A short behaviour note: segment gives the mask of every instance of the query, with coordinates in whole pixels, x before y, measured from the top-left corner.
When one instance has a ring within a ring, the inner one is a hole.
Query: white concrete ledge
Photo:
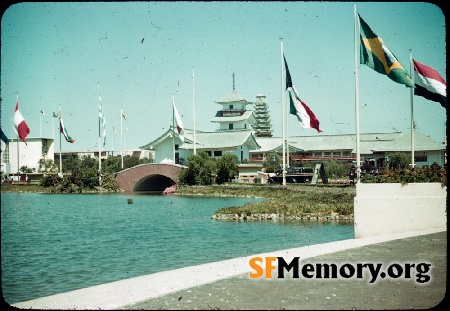
[[[359,238],[413,231],[414,230],[425,230],[446,227],[446,193],[447,187],[442,187],[441,183],[412,183],[405,185],[398,183],[358,183],[356,186],[356,196],[354,199],[354,215],[355,237]]]
[[[358,239],[353,239],[307,246],[268,253],[254,255],[194,266],[137,277],[54,295],[13,304],[12,306],[23,309],[56,309],[60,310],[75,309],[83,310],[102,309],[119,309],[129,305],[168,294],[191,287],[210,283],[227,278],[251,272],[247,262],[252,257],[257,256],[266,257],[270,256],[277,257],[284,257],[286,261],[291,261],[293,257],[298,256],[304,259],[353,248],[399,239],[445,231],[446,227],[439,229],[409,232],[397,234]]]

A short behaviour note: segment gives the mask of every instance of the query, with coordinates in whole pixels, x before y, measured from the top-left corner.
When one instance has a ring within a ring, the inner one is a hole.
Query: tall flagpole
[[[99,119],[98,123],[99,133],[98,141],[99,153],[99,168],[98,172],[99,180],[99,186],[101,186],[101,118],[103,118],[102,108],[101,103],[101,99],[100,94],[99,85],[98,83],[98,87],[99,109]]]
[[[112,156],[114,156],[114,130],[115,130],[113,126],[112,129],[112,150],[111,148],[112,152]]]
[[[173,162],[175,165],[175,144],[174,140],[175,134],[175,121],[174,104],[174,96],[172,95],[172,104],[173,115],[172,134],[173,150]]]
[[[60,166],[60,170],[59,174],[61,178],[63,177],[62,168],[62,162],[61,145],[61,107],[59,104],[59,130],[59,144],[60,150],[59,154]]]
[[[284,67],[283,60],[283,38],[280,38],[281,42],[281,90],[282,112],[282,158],[283,156],[282,163],[282,173],[283,183],[282,183],[285,187],[286,183],[286,178],[285,173],[286,161],[285,140],[285,109],[284,96],[283,71]]]
[[[359,33],[357,27],[358,23],[357,22],[357,16],[356,3],[354,6],[354,40],[355,62],[355,112],[356,134],[356,161],[357,183],[361,182],[360,181],[360,174],[361,170],[360,163],[360,139],[359,118],[359,96],[358,73],[358,59],[357,55],[358,43],[358,37]]]
[[[17,181],[19,185],[20,179],[20,173],[19,156],[19,133],[17,128]],[[16,101],[18,104],[18,93],[16,97]]]
[[[40,138],[42,138],[42,115],[43,117],[42,112],[41,110],[40,117]]]
[[[413,109],[413,88],[410,88],[410,104],[411,124],[411,165],[413,169],[415,165],[414,152],[414,128]],[[412,55],[412,49],[410,49],[410,73],[412,81],[413,85],[414,83],[413,62]]]
[[[120,123],[121,125],[121,166],[122,170],[124,168],[123,153],[123,119],[122,121],[123,117],[123,111],[121,107]]]
[[[196,155],[196,122],[195,105],[195,98],[194,94],[195,90],[195,83],[194,68],[193,71],[192,75],[193,85],[193,123],[193,154]]]

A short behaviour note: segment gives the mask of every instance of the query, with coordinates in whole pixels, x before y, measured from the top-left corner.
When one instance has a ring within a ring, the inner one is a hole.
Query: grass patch
[[[242,214],[246,215],[255,214],[277,214],[286,216],[304,216],[308,215],[321,216],[326,216],[335,213],[342,215],[349,215],[353,214],[353,205],[356,192],[355,187],[338,185],[315,185],[299,184],[283,186],[279,185],[245,185],[228,184],[224,185],[200,186],[184,186],[177,189],[177,193],[183,195],[235,196],[244,197],[255,197],[266,198],[262,202],[248,203],[242,206],[235,206],[219,209],[215,214]]]

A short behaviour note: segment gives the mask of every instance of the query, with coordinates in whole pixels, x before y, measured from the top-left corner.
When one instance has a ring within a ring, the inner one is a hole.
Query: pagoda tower
[[[220,100],[214,102],[223,106],[222,107],[221,110],[217,111],[216,116],[210,121],[212,122],[219,123],[219,127],[218,131],[246,130],[251,130],[255,120],[252,110],[248,110],[247,105],[252,104],[246,100],[235,91],[234,74],[233,72],[233,91],[229,94]]]
[[[266,96],[261,94],[256,96],[254,116],[257,122],[253,126],[253,128],[257,137],[272,137],[272,133],[270,116],[268,107],[266,103]]]

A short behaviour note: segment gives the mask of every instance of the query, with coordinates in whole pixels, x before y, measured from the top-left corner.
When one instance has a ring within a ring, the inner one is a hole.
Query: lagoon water
[[[1,248],[2,290],[5,301],[10,304],[114,281],[178,268],[255,254],[314,244],[353,238],[354,232],[352,223],[325,223],[294,221],[289,222],[257,221],[251,222],[221,221],[209,219],[217,209],[228,206],[239,205],[257,200],[250,198],[227,198],[167,196],[140,194],[57,194],[1,193]],[[127,203],[128,197],[134,200],[132,205]]]

